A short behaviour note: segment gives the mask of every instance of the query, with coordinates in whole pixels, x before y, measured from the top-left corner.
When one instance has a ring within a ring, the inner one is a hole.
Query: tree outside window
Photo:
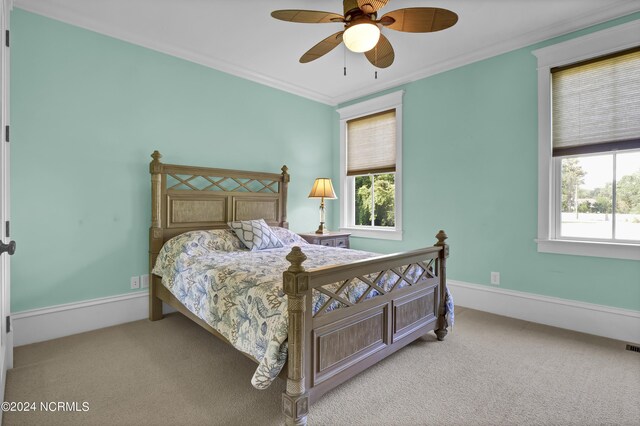
[[[561,188],[562,192],[561,233],[562,237],[624,240],[629,241],[640,241],[640,150],[616,153],[562,158],[562,171]]]
[[[355,217],[354,224],[361,226],[368,226],[391,227],[395,226],[395,173],[386,173],[384,174],[376,174],[357,176],[355,178],[355,192],[356,196],[355,203]]]

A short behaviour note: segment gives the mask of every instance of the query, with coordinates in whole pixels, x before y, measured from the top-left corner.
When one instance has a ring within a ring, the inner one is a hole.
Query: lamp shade
[[[331,179],[329,178],[317,178],[314,183],[313,187],[308,197],[309,198],[322,198],[335,199],[337,198],[335,194]]]
[[[363,22],[361,23],[356,23],[348,27],[343,34],[343,40],[347,48],[353,52],[360,53],[368,51],[374,48],[378,42],[380,37],[380,30],[378,26],[370,22]]]

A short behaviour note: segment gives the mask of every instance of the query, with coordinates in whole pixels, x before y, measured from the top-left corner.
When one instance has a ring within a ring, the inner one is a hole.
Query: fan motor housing
[[[347,23],[363,16],[368,17],[369,20],[375,20],[377,16],[377,12],[367,13],[359,8],[357,0],[344,0],[343,4],[344,14],[344,18]]]
[[[344,0],[343,3],[344,16],[346,17],[349,13],[355,9],[360,10],[357,3],[357,0]]]

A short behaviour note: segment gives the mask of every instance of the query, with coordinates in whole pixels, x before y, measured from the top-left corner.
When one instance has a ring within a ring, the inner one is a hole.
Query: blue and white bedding
[[[156,262],[153,273],[162,277],[162,282],[183,305],[218,331],[235,347],[260,361],[251,382],[254,387],[264,390],[278,376],[286,360],[288,320],[287,311],[287,300],[282,289],[282,274],[290,265],[285,258],[293,245],[301,246],[307,258],[303,265],[307,269],[348,263],[377,256],[373,253],[314,245],[309,244],[296,234],[284,228],[272,228],[285,247],[250,252],[231,230],[191,231],[173,238],[164,245]],[[342,296],[354,303],[369,287],[362,283],[355,283]],[[314,312],[326,303],[327,297],[316,292],[313,301]],[[337,308],[339,303],[333,302],[329,309]],[[375,291],[371,291],[366,298],[376,296]],[[414,270],[408,274],[418,274],[423,271]]]

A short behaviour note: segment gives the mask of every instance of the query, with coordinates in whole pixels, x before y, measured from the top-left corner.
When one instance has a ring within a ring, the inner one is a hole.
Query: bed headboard
[[[287,189],[290,178],[287,167],[283,165],[281,173],[268,173],[166,164],[161,163],[162,154],[154,150],[150,165],[152,196],[152,213],[149,250],[151,267],[164,242],[177,235],[191,230],[204,229],[226,229],[228,222],[237,220],[264,219],[270,225],[288,228],[287,215]]]

